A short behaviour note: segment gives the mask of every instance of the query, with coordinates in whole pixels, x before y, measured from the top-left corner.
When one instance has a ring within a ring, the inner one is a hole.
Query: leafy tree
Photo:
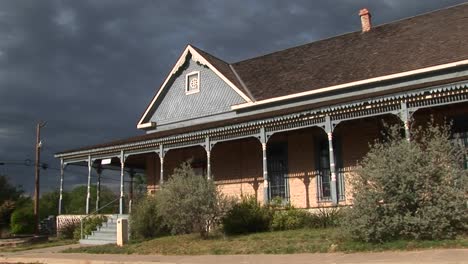
[[[64,208],[64,212],[68,214],[85,214],[86,208],[87,186],[77,186],[68,194],[67,201],[63,203]],[[114,192],[107,187],[101,185],[100,200],[101,207],[102,206],[114,200],[118,197]],[[96,186],[91,184],[90,212],[93,212],[96,208]],[[118,203],[117,202],[105,208],[99,213],[114,213],[118,211]]]
[[[202,237],[207,238],[209,227],[218,224],[226,209],[228,203],[226,199],[217,188],[214,182],[196,174],[188,162],[184,162],[180,167],[175,169],[173,174],[169,180],[163,185],[161,190],[157,194],[157,209],[166,225],[171,229],[171,233],[176,234],[199,232]]]
[[[10,222],[11,215],[17,206],[17,202],[22,196],[23,192],[22,187],[14,186],[9,182],[8,177],[4,175],[0,175],[0,229],[2,229],[9,226]]]
[[[468,211],[466,203],[467,191],[467,171],[460,166],[463,151],[450,141],[450,130],[445,126],[437,126],[432,122],[424,129],[416,129],[412,135],[413,141],[409,142],[402,136],[398,127],[391,127],[385,141],[376,142],[363,160],[360,168],[354,176],[353,185],[354,206],[349,211],[344,222],[344,227],[356,240],[378,242],[396,239],[435,239],[454,238],[457,234],[468,231]]]
[[[16,201],[24,192],[21,187],[15,186],[14,186],[9,182],[8,177],[4,175],[0,175],[0,204],[1,204],[5,201],[9,200],[12,201]]]
[[[18,208],[12,213],[11,218],[11,232],[14,234],[32,234],[34,231],[34,215],[32,209],[33,208]]]
[[[39,201],[39,207],[40,219],[46,218],[47,217],[51,215],[57,215],[58,211],[59,196],[59,192],[60,191],[56,190],[55,191],[47,192],[42,194]],[[68,200],[69,200],[68,196],[69,196],[67,192],[63,192],[63,204],[67,204]]]

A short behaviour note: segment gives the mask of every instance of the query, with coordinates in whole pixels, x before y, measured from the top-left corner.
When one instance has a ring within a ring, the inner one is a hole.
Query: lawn
[[[339,229],[333,229],[305,229],[297,230],[259,233],[239,236],[226,237],[222,235],[217,235],[205,240],[201,239],[197,234],[163,237],[145,241],[135,241],[123,247],[118,247],[114,245],[109,245],[77,248],[63,251],[69,253],[75,252],[90,253],[135,254],[191,255],[220,254],[283,254],[329,252],[341,251],[342,252],[352,252],[394,250],[407,250],[429,248],[464,248],[468,247],[468,237],[463,237],[455,240],[433,241],[403,241],[403,240],[380,244],[374,244],[354,242],[344,238]]]
[[[64,240],[52,238],[48,238],[50,239],[46,242],[37,243],[33,244],[19,245],[15,247],[1,247],[0,250],[1,253],[10,252],[14,252],[27,250],[44,248],[51,247],[67,245],[78,243],[76,241],[72,240]]]

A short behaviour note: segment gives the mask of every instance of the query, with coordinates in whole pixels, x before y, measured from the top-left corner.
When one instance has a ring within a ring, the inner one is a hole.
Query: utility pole
[[[40,158],[41,140],[40,136],[41,128],[43,128],[46,124],[46,122],[42,121],[40,121],[36,126],[36,144],[35,149],[36,153],[35,168],[35,185],[34,206],[34,216],[35,220],[34,225],[35,223],[34,229],[35,235],[39,235],[39,203],[40,181]]]

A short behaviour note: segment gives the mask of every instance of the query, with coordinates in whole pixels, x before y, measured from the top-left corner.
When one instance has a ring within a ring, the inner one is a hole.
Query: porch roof
[[[241,125],[251,122],[255,122],[270,119],[277,117],[280,118],[292,114],[296,114],[302,111],[320,111],[329,112],[340,111],[343,109],[350,109],[353,105],[362,103],[368,101],[378,102],[379,101],[385,101],[391,98],[407,97],[421,93],[429,89],[436,90],[438,89],[433,87],[454,87],[467,86],[466,82],[468,77],[464,76],[440,81],[436,81],[414,85],[406,86],[389,91],[384,91],[365,94],[360,94],[359,96],[347,97],[341,99],[329,100],[324,100],[313,105],[305,105],[294,107],[252,115],[220,121],[185,127],[170,130],[151,133],[112,141],[100,144],[92,145],[56,153],[56,157],[65,154],[115,147],[123,146],[134,143],[138,143],[172,136],[176,136],[210,129],[221,129],[228,126]],[[449,88],[441,88],[444,90]],[[460,82],[465,84],[459,84]]]

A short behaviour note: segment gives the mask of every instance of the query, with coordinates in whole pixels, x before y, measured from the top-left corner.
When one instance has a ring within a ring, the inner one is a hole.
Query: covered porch
[[[71,165],[79,165],[88,167],[86,210],[86,214],[91,214],[94,208],[90,208],[90,188],[92,175],[96,174],[97,195],[95,212],[102,206],[99,201],[100,176],[103,170],[110,169],[118,170],[120,177],[119,207],[118,214],[131,212],[133,201],[133,175],[138,172],[146,174],[148,194],[155,193],[171,174],[174,168],[188,159],[197,173],[215,181],[225,194],[234,196],[255,195],[259,202],[267,203],[272,199],[277,197],[299,208],[312,208],[352,204],[351,187],[347,182],[355,167],[368,150],[369,144],[381,136],[383,120],[389,124],[401,123],[405,129],[405,135],[410,141],[410,128],[426,123],[432,117],[440,122],[453,120],[454,132],[466,144],[466,122],[468,115],[468,87],[466,81],[452,83],[336,104],[329,106],[260,118],[255,118],[240,122],[201,129],[197,128],[189,129],[182,133],[166,134],[154,133],[107,144],[60,153],[55,156],[61,160],[60,191],[62,195],[66,173],[66,168]],[[62,196],[60,194],[59,215],[63,212]],[[128,191],[125,187],[125,181],[129,182]]]

